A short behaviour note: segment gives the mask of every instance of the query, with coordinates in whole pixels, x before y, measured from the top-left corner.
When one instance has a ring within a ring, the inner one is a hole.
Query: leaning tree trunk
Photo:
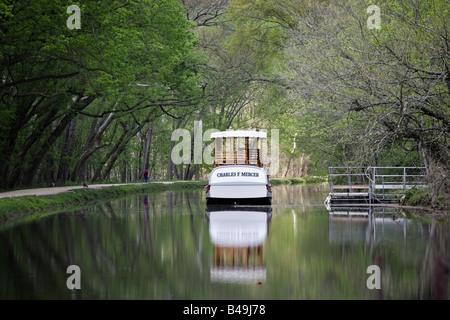
[[[21,175],[23,169],[23,165],[25,162],[25,157],[29,154],[32,147],[39,143],[40,140],[45,133],[50,128],[52,123],[55,119],[55,115],[58,111],[58,106],[53,106],[45,115],[41,121],[36,125],[36,127],[21,146],[20,151],[18,155],[14,165],[9,171],[9,176],[8,180],[11,187],[19,181],[23,179],[32,181],[22,176]],[[38,153],[38,156],[42,156],[41,161],[44,155],[45,154]]]
[[[104,116],[102,120],[97,127],[97,119],[94,119],[91,125],[90,131],[87,138],[83,152],[76,164],[73,170],[71,177],[71,181],[76,181],[78,177],[79,181],[84,181],[85,179],[86,164],[88,159],[98,150],[110,144],[106,143],[100,146],[101,137],[102,139],[103,134],[111,123],[113,119],[113,113],[110,113],[108,117]]]
[[[110,172],[113,168],[115,164],[116,161],[123,152],[131,139],[136,136],[136,135],[148,121],[148,119],[146,119],[133,130],[129,129],[127,129],[126,133],[122,140],[116,145],[116,150],[113,154],[109,153],[109,159],[108,164],[104,171],[102,175],[102,180],[106,179]],[[125,123],[123,126],[126,127]]]
[[[3,139],[2,148],[0,152],[2,155],[0,158],[0,187],[7,188],[8,186],[13,187],[13,185],[17,180],[11,181],[13,182],[10,186],[9,177],[12,171],[10,168],[12,163],[11,159],[14,155],[17,140],[21,131],[31,118],[36,115],[37,108],[41,108],[45,111],[50,106],[52,102],[48,102],[43,106],[40,104],[44,101],[44,97],[38,102],[36,104],[34,99],[22,105],[29,105],[29,108],[24,107],[16,108],[15,115],[16,122],[15,120],[11,128],[3,127],[0,128],[0,133]]]
[[[154,123],[155,122],[151,121],[148,128],[146,135],[146,141],[144,151],[143,169],[142,171],[139,175],[139,177],[141,177],[143,172],[146,170],[148,171],[149,167],[149,159],[151,143],[152,142],[153,130]]]
[[[70,171],[70,158],[73,152],[75,139],[76,119],[73,119],[65,130],[64,134],[63,145],[61,149],[61,154],[60,154],[58,170],[57,177],[57,181],[61,183],[65,183],[69,179]]]
[[[102,169],[104,166],[112,156],[114,153],[118,152],[119,149],[122,143],[125,139],[129,130],[130,130],[125,124],[121,122],[122,126],[124,130],[116,143],[108,153],[100,162],[98,165],[93,177],[92,177],[91,181],[93,182],[97,182],[101,179],[102,175]]]
[[[37,171],[49,149],[56,141],[58,137],[62,134],[67,126],[76,116],[78,111],[80,111],[84,109],[91,103],[95,100],[95,96],[87,98],[80,107],[74,109],[74,111],[70,112],[64,116],[55,128],[50,134],[44,142],[36,149],[35,153],[32,157],[30,169],[26,171],[26,174],[24,175],[23,182],[26,185],[30,185]]]

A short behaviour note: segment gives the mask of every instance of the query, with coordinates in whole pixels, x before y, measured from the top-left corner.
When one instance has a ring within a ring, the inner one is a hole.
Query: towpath
[[[56,187],[40,188],[17,190],[0,193],[0,198],[10,197],[31,196],[40,196],[57,194],[71,191],[72,190],[86,188],[82,186],[64,186],[60,187]],[[94,189],[98,189],[115,186],[132,185],[141,185],[144,183],[124,183],[120,184],[98,184],[88,185],[88,188]],[[151,183],[156,183],[171,184],[177,181],[152,181]]]

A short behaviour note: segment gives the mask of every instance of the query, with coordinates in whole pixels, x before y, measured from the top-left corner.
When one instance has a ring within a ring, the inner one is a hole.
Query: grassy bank
[[[0,198],[0,224],[18,217],[22,217],[30,214],[41,213],[45,211],[53,211],[65,208],[68,206],[74,206],[90,202],[132,194],[148,192],[160,192],[168,190],[185,190],[202,187],[208,182],[204,181],[181,181],[183,182],[165,183],[153,183],[138,185],[125,185],[101,188],[102,189],[91,189],[87,188],[70,190],[69,192],[43,196],[25,196]]]
[[[293,184],[291,185],[302,184],[313,184],[324,183],[328,181],[327,175],[322,177],[311,177],[291,178],[272,178],[271,177],[270,182],[273,186],[280,185],[286,185]]]
[[[115,198],[129,194],[149,192],[160,192],[168,190],[186,190],[194,188],[200,188],[207,184],[207,181],[178,181],[171,183],[153,183],[138,185],[121,185],[110,187],[106,187],[99,189],[88,188],[78,189],[73,189],[68,192],[42,196],[24,196],[0,198],[0,223],[4,223],[18,217],[22,217],[33,214],[46,213],[50,211],[55,212],[62,209],[66,209],[69,206],[78,206],[95,201]],[[276,178],[270,179],[272,185],[282,185],[313,184],[322,183],[327,181],[327,177],[303,177],[301,178]]]

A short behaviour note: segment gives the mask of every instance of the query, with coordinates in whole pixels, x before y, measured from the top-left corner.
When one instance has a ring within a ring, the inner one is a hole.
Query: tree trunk
[[[171,180],[173,177],[173,165],[172,161],[171,156],[169,156],[169,160],[168,162],[166,174],[166,178],[167,180]],[[175,143],[174,141],[171,141],[171,144],[170,153],[172,149],[173,150]],[[175,121],[173,118],[172,125],[172,130],[175,130]],[[180,119],[178,122],[177,128],[178,128],[181,122],[180,123]]]
[[[286,178],[288,174],[288,170],[289,171],[292,158],[293,157],[288,157],[288,162],[286,168],[286,170],[284,176]]]
[[[113,168],[116,161],[125,149],[129,141],[141,130],[144,125],[148,120],[149,119],[147,119],[139,125],[133,130],[127,129],[127,135],[126,133],[124,137],[116,146],[116,152],[111,153],[110,151],[109,156],[109,162],[102,176],[102,179],[105,180],[107,176]]]
[[[101,161],[98,165],[97,169],[94,174],[91,181],[93,182],[97,182],[102,176],[102,169],[107,162],[112,156],[114,153],[118,152],[119,148],[121,145],[130,129],[123,123],[121,123],[124,130],[118,141],[114,146],[108,153]]]
[[[113,120],[113,113],[110,113],[108,117],[104,116],[98,127],[97,126],[97,117],[92,122],[89,134],[88,135],[83,152],[76,164],[73,170],[71,177],[71,181],[76,181],[78,177],[80,181],[85,181],[85,175],[86,165],[88,158],[94,154],[97,150],[109,144],[109,143],[104,144],[100,146],[99,144],[104,133]]]
[[[2,148],[0,152],[3,155],[0,159],[0,187],[7,188],[9,184],[8,178],[11,172],[10,168],[12,163],[10,162],[11,158],[14,154],[14,152],[16,145],[17,139],[21,130],[36,113],[37,108],[41,105],[43,98],[39,101],[33,105],[34,99],[22,105],[29,105],[29,108],[21,107],[16,108],[15,113],[15,119],[14,123],[11,128],[0,127],[0,135],[4,140],[2,144]],[[49,101],[46,106],[45,104],[43,109],[52,104]]]
[[[9,177],[8,179],[10,187],[13,187],[18,181],[22,179],[27,179],[20,175],[23,169],[26,155],[27,155],[33,146],[37,144],[44,135],[45,131],[49,129],[52,123],[55,119],[55,115],[58,111],[58,108],[54,106],[47,113],[28,137],[24,143],[23,143],[13,166],[9,171]],[[41,154],[41,162],[44,155],[45,154]],[[31,161],[32,166],[34,165]]]
[[[151,143],[152,142],[153,130],[154,123],[155,122],[151,121],[148,128],[146,136],[146,141],[144,151],[143,169],[142,171],[143,173],[146,169],[148,172],[149,166],[149,159]]]
[[[49,149],[56,141],[58,137],[62,134],[69,123],[74,119],[77,114],[77,111],[80,111],[84,109],[95,100],[95,96],[87,97],[81,106],[77,108],[75,107],[73,111],[66,114],[40,147],[36,149],[35,153],[32,157],[30,169],[26,171],[26,173],[23,178],[23,185],[29,185],[33,179],[37,171]],[[10,181],[13,185],[15,180],[12,179]],[[18,171],[14,174],[18,175]]]
[[[70,169],[69,164],[70,166],[70,158],[72,155],[74,147],[74,141],[75,141],[74,137],[76,126],[76,119],[73,119],[65,130],[64,135],[63,144],[59,160],[59,164],[57,176],[57,181],[61,183],[65,183],[69,179]]]

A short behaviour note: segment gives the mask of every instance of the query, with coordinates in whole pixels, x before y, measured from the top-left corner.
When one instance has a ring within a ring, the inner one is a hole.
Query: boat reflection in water
[[[260,284],[266,281],[266,270],[263,260],[263,248],[265,240],[267,236],[272,213],[272,206],[208,206],[206,210],[206,215],[209,222],[209,227],[210,239],[214,246],[214,264],[211,268],[210,274],[211,282],[228,283],[253,284]]]

